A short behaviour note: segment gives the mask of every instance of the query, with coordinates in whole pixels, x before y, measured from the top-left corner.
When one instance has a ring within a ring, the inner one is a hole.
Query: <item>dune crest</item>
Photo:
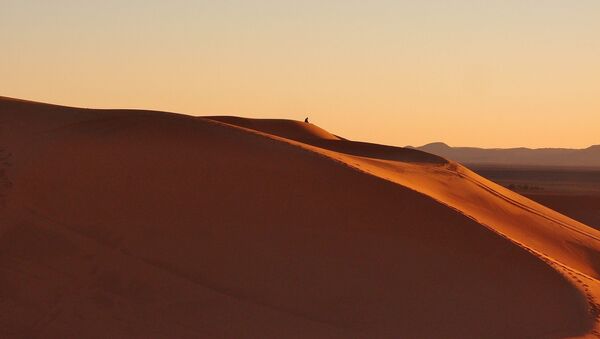
[[[311,123],[307,123],[298,121],[279,119],[254,119],[229,116],[215,116],[211,117],[202,117],[226,123],[237,126],[259,131],[270,134],[298,141],[331,140],[341,140],[341,138],[332,134],[325,130]]]
[[[348,141],[314,126],[298,122],[262,121],[228,117],[198,118],[160,112],[80,109],[0,99],[0,147],[11,154],[10,167],[3,173],[12,184],[6,192],[0,228],[0,285],[3,297],[0,333],[4,337],[251,337],[346,338],[350,337],[541,338],[591,337],[598,333],[598,232],[481,178],[460,165],[421,151]]]

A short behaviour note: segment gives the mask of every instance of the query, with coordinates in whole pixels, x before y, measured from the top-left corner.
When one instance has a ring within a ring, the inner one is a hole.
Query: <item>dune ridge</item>
[[[445,192],[443,187],[431,187],[440,184],[439,179],[432,176],[425,176],[421,174],[433,171],[446,175],[458,176],[461,180],[460,185],[453,186],[454,194],[468,190],[473,190],[470,185],[476,186],[476,191],[470,194],[478,194],[480,199],[493,198],[495,203],[505,203],[526,210],[539,218],[542,224],[547,221],[551,223],[543,226],[549,229],[557,226],[568,229],[568,233],[557,235],[555,241],[568,239],[570,232],[592,239],[595,243],[600,241],[600,231],[573,220],[535,202],[481,177],[459,164],[452,162],[427,159],[424,152],[422,157],[407,156],[404,160],[398,155],[398,161],[415,162],[411,164],[392,162],[380,157],[355,157],[352,151],[346,152],[335,146],[329,148],[322,143],[314,142],[309,144],[324,147],[327,151],[312,149],[329,156],[359,170],[402,185],[424,194],[452,207],[475,219],[483,221],[490,216],[484,216],[482,212],[489,214],[498,212],[486,210],[476,211],[462,206]],[[589,256],[598,255],[597,248],[593,245],[587,248]],[[588,273],[595,272],[597,266],[593,263],[586,269]],[[390,151],[402,154],[406,149],[392,147]],[[372,145],[386,150],[389,146]],[[333,150],[341,154],[331,154],[328,150]],[[357,142],[356,144],[359,149],[364,143]],[[430,167],[430,161],[438,166]],[[395,175],[399,171],[403,171],[401,176]],[[481,193],[489,193],[487,198]],[[532,224],[539,227],[539,222]],[[499,231],[498,227],[493,229]],[[517,219],[512,224],[516,224]]]
[[[4,221],[0,227],[0,285],[3,297],[0,331],[5,337],[299,337],[351,337],[542,338],[595,337],[598,332],[598,232],[488,181],[456,163],[420,151],[349,141],[305,123],[270,120],[266,130],[263,123],[234,118],[198,118],[159,112],[67,108],[0,98],[0,146],[12,155],[5,177],[13,183],[0,210]]]

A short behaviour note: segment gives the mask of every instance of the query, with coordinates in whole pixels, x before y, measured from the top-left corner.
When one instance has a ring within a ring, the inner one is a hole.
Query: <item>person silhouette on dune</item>
[[[307,116],[304,121],[305,123],[309,123],[309,120]]]

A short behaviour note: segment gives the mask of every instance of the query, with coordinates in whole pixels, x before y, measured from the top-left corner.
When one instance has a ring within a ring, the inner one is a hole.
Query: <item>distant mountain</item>
[[[471,147],[453,147],[441,142],[437,142],[418,147],[406,146],[444,157],[445,158],[463,163],[472,164],[491,164],[514,165],[541,166],[582,167],[600,167],[600,145],[594,145],[584,149],[546,148],[535,149],[527,148],[512,148],[506,149],[494,148],[490,149]]]

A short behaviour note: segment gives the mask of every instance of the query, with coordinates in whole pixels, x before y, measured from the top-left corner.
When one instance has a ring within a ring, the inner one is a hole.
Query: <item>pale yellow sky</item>
[[[507,0],[409,1],[378,0],[232,1],[147,1],[0,0],[0,95],[85,107],[147,108],[191,114],[303,119],[307,114],[313,122],[346,138],[398,145],[419,145],[439,140],[457,146],[510,147],[584,147],[600,143],[600,2],[596,0],[568,1]]]

